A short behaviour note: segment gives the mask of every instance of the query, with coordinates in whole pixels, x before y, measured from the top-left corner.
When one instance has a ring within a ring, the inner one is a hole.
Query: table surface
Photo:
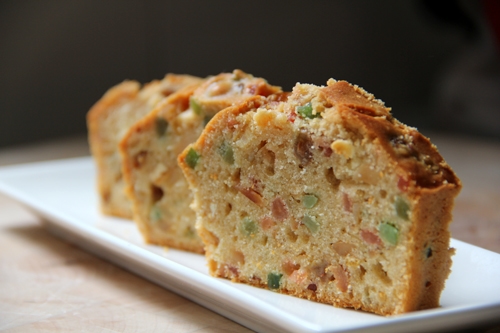
[[[143,332],[252,332],[238,324],[112,264],[87,253],[66,241],[54,237],[43,228],[38,218],[12,200],[0,194],[0,330],[12,332],[40,331]],[[434,133],[427,133],[446,160],[451,165],[463,182],[463,189],[456,201],[451,229],[454,238],[500,253],[500,211],[497,207],[500,203],[500,143]],[[0,166],[89,155],[85,137],[76,137],[56,141],[17,147],[0,149]],[[500,322],[483,324],[470,331],[476,332],[500,332]]]

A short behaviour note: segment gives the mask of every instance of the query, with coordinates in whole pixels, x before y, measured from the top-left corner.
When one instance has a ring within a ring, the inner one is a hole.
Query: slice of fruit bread
[[[192,194],[177,162],[177,158],[187,145],[196,141],[208,120],[219,111],[236,103],[257,95],[267,96],[282,90],[278,87],[270,86],[264,79],[255,77],[240,70],[229,73],[223,73],[209,79],[198,87],[189,87],[168,97],[152,112],[131,127],[120,144],[123,160],[124,177],[127,184],[127,192],[133,204],[134,218],[146,242],[201,253],[203,252],[203,245],[194,227],[196,218],[194,211],[189,207],[192,202]]]
[[[97,184],[100,207],[103,214],[132,219],[131,205],[124,191],[124,183],[122,175],[122,164],[118,146],[119,142],[130,127],[154,108],[159,101],[185,86],[201,81],[202,79],[187,75],[180,75],[168,74],[161,80],[155,80],[141,87],[137,81],[125,81],[109,89],[104,95],[87,113],[87,121],[89,145],[96,164]]]
[[[255,98],[217,114],[194,144],[187,147],[178,160],[194,193],[193,209],[197,212],[197,229],[205,245],[209,271],[213,275],[312,300],[387,315],[437,307],[442,289],[449,274],[454,250],[449,247],[449,226],[454,199],[460,190],[461,183],[430,141],[416,130],[397,121],[384,104],[362,89],[346,82],[330,79],[325,87],[298,83],[288,98],[282,102],[282,97]]]

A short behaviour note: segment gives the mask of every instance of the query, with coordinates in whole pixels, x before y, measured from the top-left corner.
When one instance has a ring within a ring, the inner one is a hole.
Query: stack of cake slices
[[[122,88],[113,87],[89,113],[89,136],[98,171],[98,180],[104,214],[117,214],[106,206],[119,191],[146,242],[205,254],[210,275],[341,307],[355,308],[383,315],[392,315],[439,306],[439,297],[449,274],[454,250],[449,247],[453,203],[461,188],[460,181],[432,143],[415,129],[396,120],[384,103],[358,86],[330,79],[325,86],[298,83],[291,92],[286,92],[262,79],[237,70],[205,79],[183,76],[186,83],[128,122],[136,107],[143,110],[146,98],[138,98],[137,85],[126,81],[127,93],[121,93]],[[115,114],[114,121],[98,120],[96,108],[100,113]],[[115,156],[113,163],[103,162],[102,152]],[[99,126],[108,134],[94,134]],[[111,179],[109,167],[116,172]]]

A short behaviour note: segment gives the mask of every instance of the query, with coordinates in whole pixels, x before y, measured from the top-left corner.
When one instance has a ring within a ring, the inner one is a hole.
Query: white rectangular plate
[[[256,331],[269,332],[391,332],[414,331],[421,332],[457,328],[496,319],[500,311],[500,255],[453,239],[452,246],[456,248],[451,275],[442,294],[440,308],[389,317],[383,317],[359,311],[337,308],[249,286],[211,277],[208,274],[203,256],[175,250],[145,245],[134,224],[117,218],[106,217],[99,213],[94,181],[94,166],[90,157],[12,166],[0,168],[0,191],[20,202],[43,218],[50,230],[86,249],[214,311]]]

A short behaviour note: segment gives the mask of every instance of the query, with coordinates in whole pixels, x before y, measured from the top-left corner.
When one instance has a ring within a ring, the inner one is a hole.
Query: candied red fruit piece
[[[368,230],[362,229],[360,232],[362,238],[366,243],[374,245],[381,245],[382,243],[380,237],[374,233]]]
[[[398,185],[399,190],[403,192],[407,192],[409,184],[409,181],[403,177],[400,176],[398,180],[397,187]]]
[[[288,209],[285,202],[280,198],[275,198],[277,199],[273,200],[271,210],[272,210],[272,214],[275,219],[279,221],[282,221],[288,217]]]
[[[259,206],[262,206],[263,204],[263,200],[261,194],[251,188],[241,188],[241,187],[237,189],[250,200]]]

